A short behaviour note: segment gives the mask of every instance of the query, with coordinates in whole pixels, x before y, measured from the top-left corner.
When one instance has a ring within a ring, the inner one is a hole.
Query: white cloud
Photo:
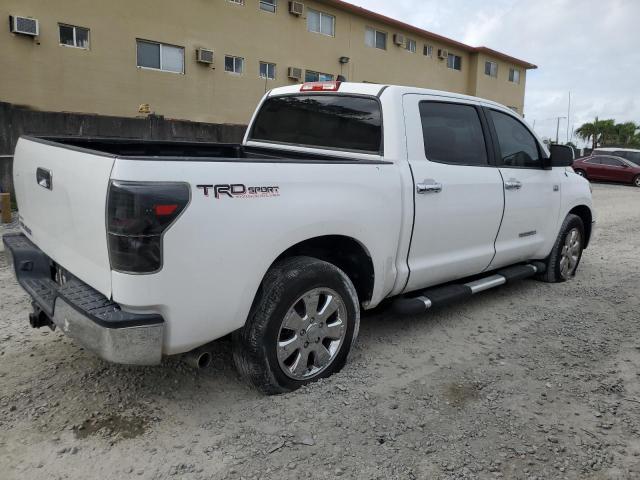
[[[484,45],[538,65],[538,70],[529,71],[527,77],[525,114],[530,124],[534,122],[536,130],[541,136],[556,137],[556,123],[554,117],[567,116],[568,91],[572,93],[571,128],[598,117],[640,123],[640,10],[640,0],[450,0],[446,2],[431,0],[351,0],[356,4],[442,35],[476,46]],[[566,138],[567,121],[562,119],[560,139]]]

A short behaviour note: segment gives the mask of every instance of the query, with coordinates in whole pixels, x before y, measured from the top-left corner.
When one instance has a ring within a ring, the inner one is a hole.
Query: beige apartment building
[[[340,74],[350,81],[399,84],[451,91],[492,99],[523,113],[527,70],[537,66],[484,47],[472,47],[338,0],[291,2],[283,0],[118,0],[98,1],[76,0],[3,0],[0,5],[0,18],[10,19],[0,31],[0,101],[49,112],[78,112],[131,118],[150,112],[170,118],[215,123],[247,124],[258,100],[270,88],[313,80],[336,79]]]

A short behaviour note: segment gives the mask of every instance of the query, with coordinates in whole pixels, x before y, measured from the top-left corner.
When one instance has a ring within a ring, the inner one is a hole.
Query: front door
[[[412,95],[404,95],[404,110],[407,139],[408,158],[414,180],[414,196],[415,210],[414,227],[409,256],[410,277],[405,291],[410,291],[480,273],[488,267],[495,253],[494,244],[502,216],[504,202],[502,180],[498,169],[490,165],[491,151],[485,138],[488,132],[479,107],[474,101],[443,101],[443,97]]]
[[[547,256],[556,238],[561,199],[561,177],[564,173],[565,168],[543,169],[542,159],[543,153],[539,143],[523,122],[513,115],[498,110],[486,109],[486,117],[493,129],[500,171],[504,181],[505,209],[501,227],[496,242],[496,255],[491,265],[494,268],[529,260],[543,258]]]

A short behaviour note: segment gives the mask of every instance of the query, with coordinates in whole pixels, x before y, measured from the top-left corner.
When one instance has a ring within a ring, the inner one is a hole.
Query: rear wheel
[[[318,379],[327,377],[340,370],[344,365],[359,328],[359,306],[355,288],[346,274],[332,264],[310,257],[293,257],[280,262],[270,269],[266,275],[245,326],[233,335],[233,352],[236,365],[243,376],[264,393],[273,394],[289,392]]]
[[[580,169],[576,169],[575,172],[578,175],[584,178],[587,178],[587,175],[585,171]]]
[[[574,277],[581,259],[585,240],[584,225],[580,217],[569,213],[564,221],[551,253],[546,262],[546,272],[539,276],[542,281],[553,283],[566,281]]]
[[[633,183],[636,187],[640,187],[640,175],[638,175],[634,178]]]

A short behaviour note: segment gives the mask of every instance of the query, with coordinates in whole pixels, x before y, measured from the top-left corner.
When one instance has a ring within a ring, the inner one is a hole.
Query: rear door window
[[[266,100],[258,113],[249,138],[251,140],[303,146],[345,150],[378,154],[382,154],[382,117],[380,105],[377,98],[342,95],[316,94],[273,97]]]
[[[623,162],[617,159],[610,157],[602,157],[602,162],[601,162],[603,165],[621,167],[623,164]]]
[[[431,161],[460,165],[483,166],[488,164],[488,156],[482,126],[477,109],[471,105],[423,101],[419,106],[421,118],[426,158]]]
[[[542,168],[542,160],[536,139],[530,132],[521,122],[510,115],[494,110],[489,110],[489,114],[493,122],[497,136],[501,154],[501,166],[517,168]]]

